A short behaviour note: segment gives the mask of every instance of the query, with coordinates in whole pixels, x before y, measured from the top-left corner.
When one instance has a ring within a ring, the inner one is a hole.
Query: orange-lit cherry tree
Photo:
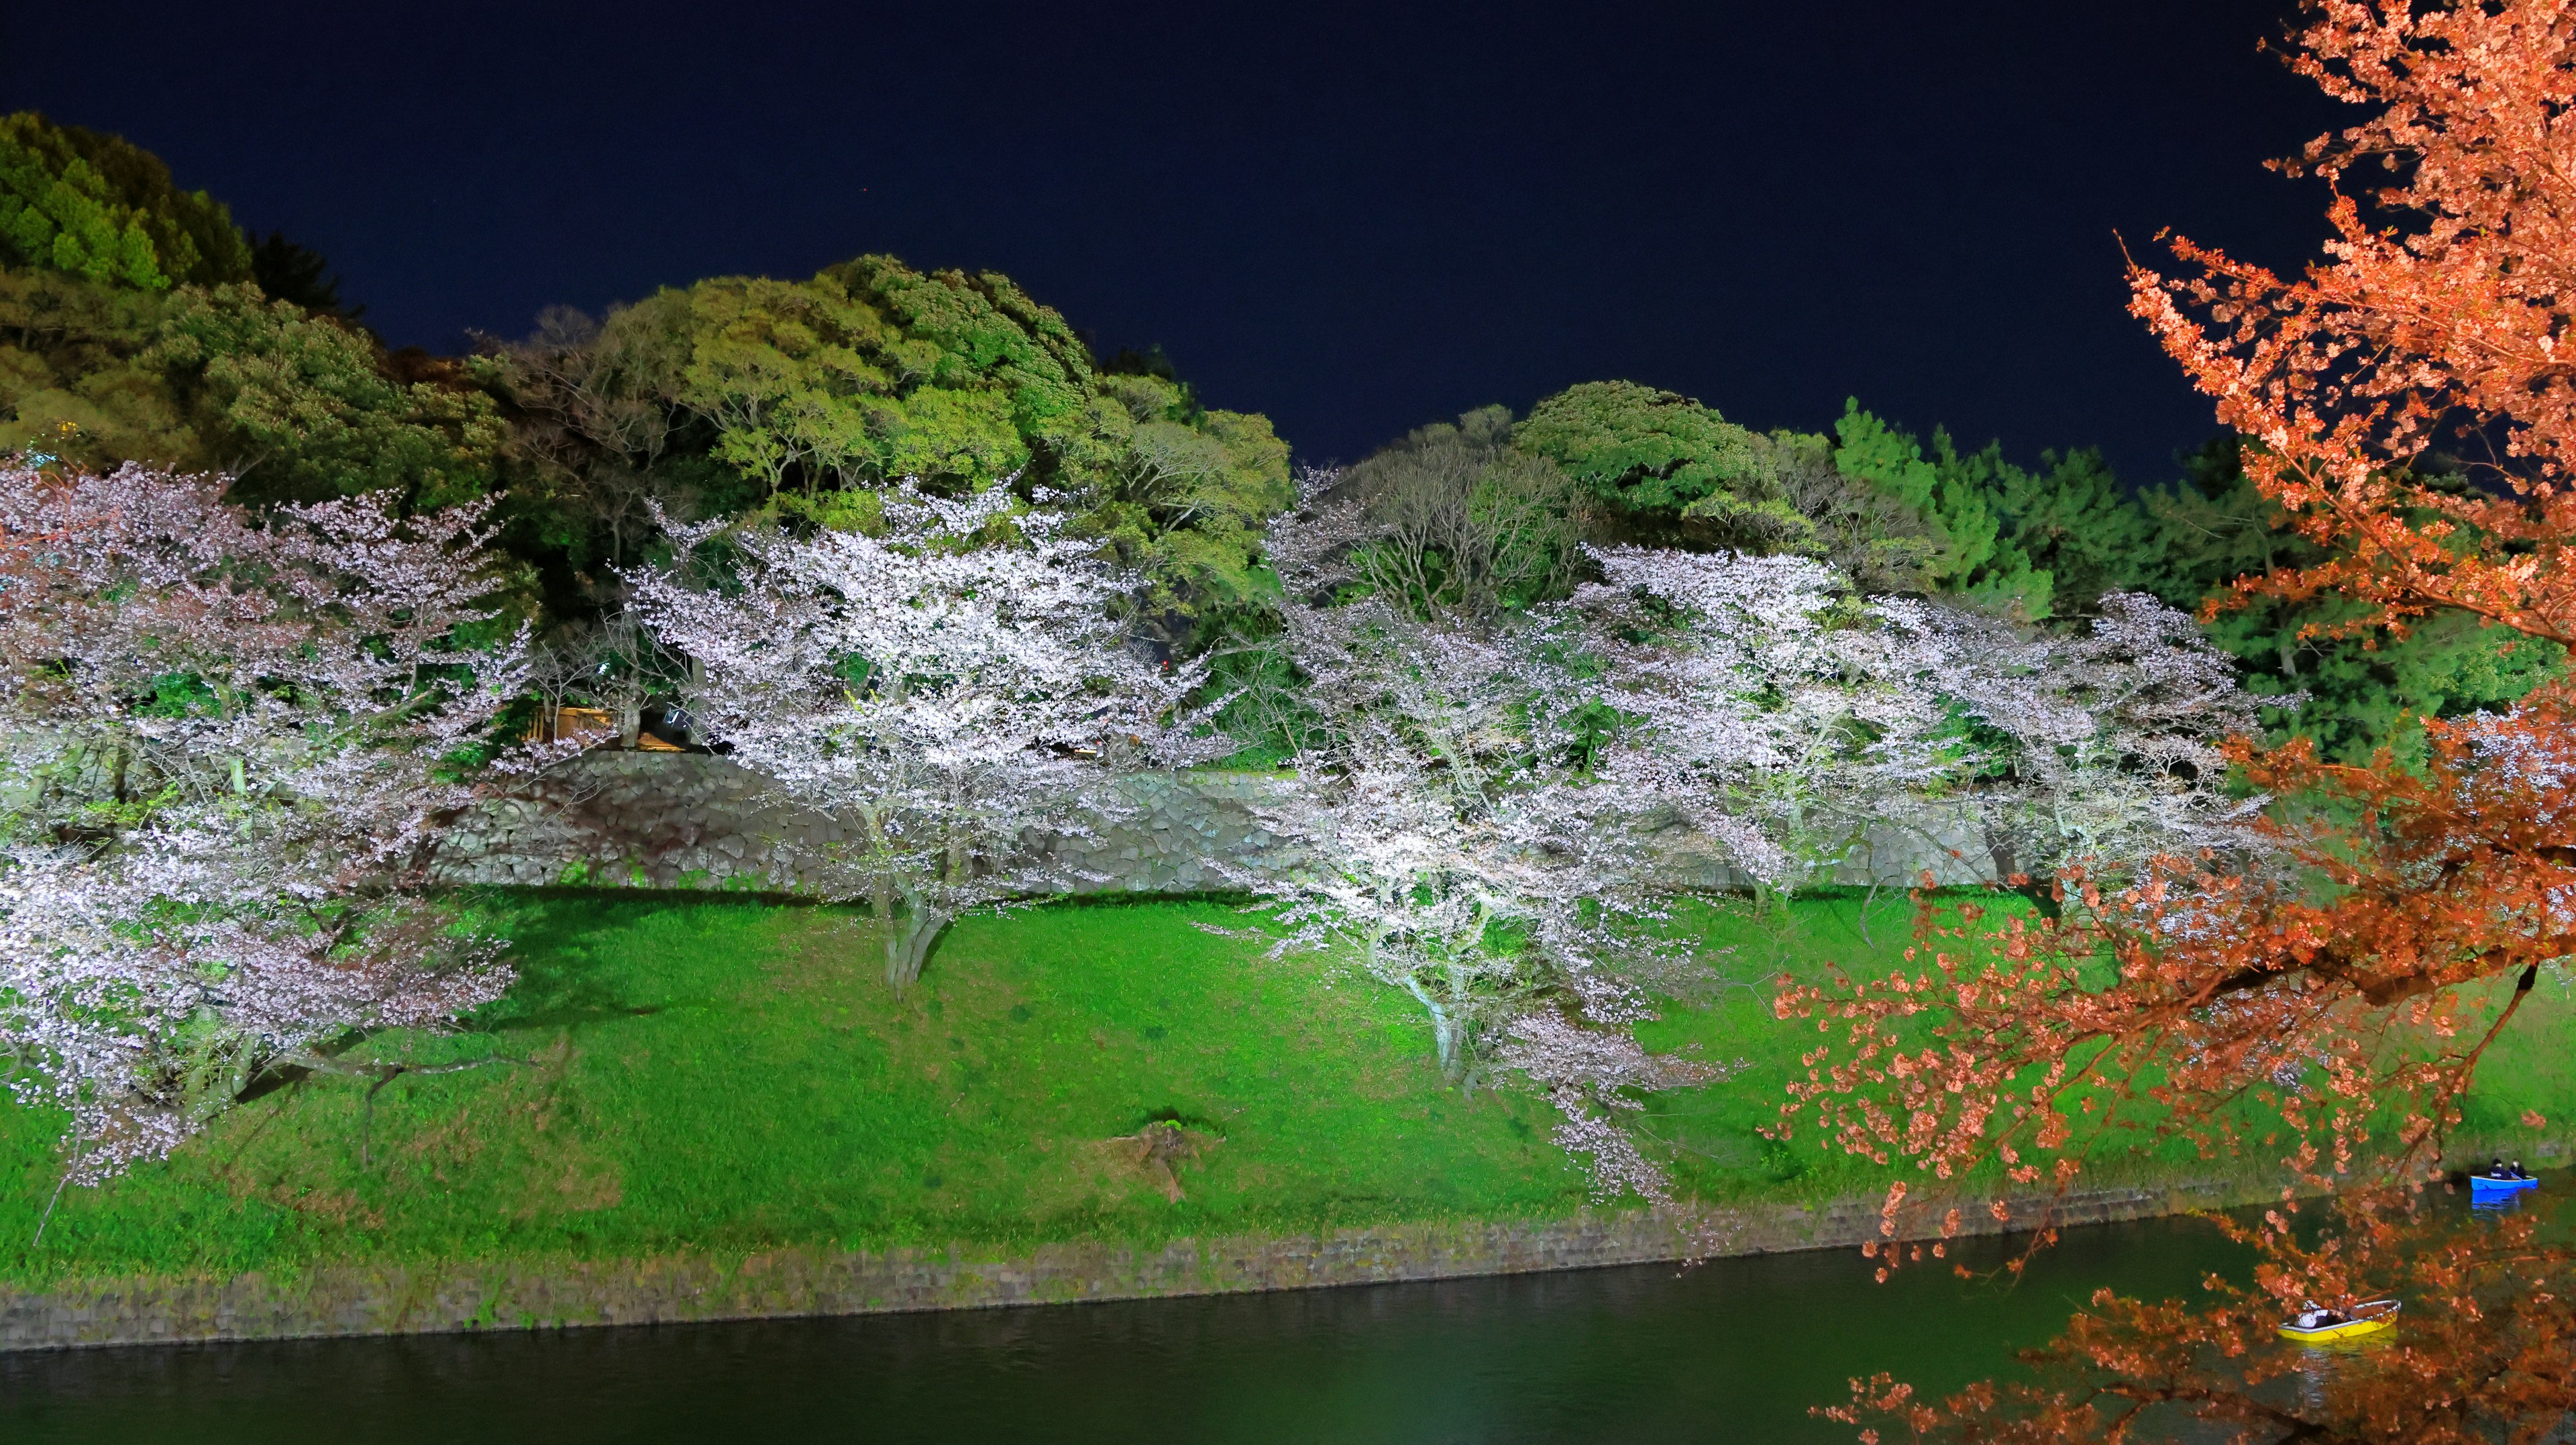
[[[2347,1222],[2324,1257],[2298,1248],[2276,1214],[2261,1279],[2199,1311],[2104,1299],[2040,1359],[2046,1384],[1925,1404],[1880,1381],[1841,1416],[1987,1439],[2092,1439],[2177,1407],[2268,1439],[2551,1439],[2576,1403],[2568,1254],[2515,1236],[2415,1245],[2390,1216],[2405,1192],[2353,1188],[2357,1181],[2420,1183],[2438,1160],[2479,1060],[2576,944],[2576,690],[2561,680],[2504,714],[2425,719],[2421,760],[2330,765],[2304,744],[2231,749],[2250,786],[2280,799],[2247,855],[2166,858],[2120,877],[2061,876],[2053,918],[2006,910],[1929,913],[1906,971],[1885,980],[1783,990],[1778,1007],[1827,1034],[1783,1126],[1822,1124],[1844,1148],[1945,1181],[1995,1159],[2020,1183],[2067,1183],[2088,1153],[2132,1130],[2186,1133],[2213,1147],[2276,1140],[2304,1184],[2347,1188]],[[2171,243],[2182,275],[2132,266],[2132,308],[2241,434],[2250,476],[2332,560],[2240,580],[2237,597],[2349,598],[2352,630],[2400,632],[2427,615],[2456,609],[2545,647],[2576,640],[2576,14],[2568,0],[2318,0],[2291,48],[2292,68],[2372,115],[2284,165],[2332,187],[2328,257],[2293,280],[2184,239]],[[2422,1292],[2401,1349],[2327,1390],[2264,1393],[2248,1361],[2280,1305],[2405,1281]],[[1900,1185],[1887,1201],[1886,1234],[1925,1232]]]

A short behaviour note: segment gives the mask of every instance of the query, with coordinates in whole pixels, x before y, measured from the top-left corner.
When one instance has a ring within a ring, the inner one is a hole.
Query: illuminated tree
[[[161,160],[117,136],[55,123],[31,111],[0,117],[0,261],[67,272],[99,283],[162,291],[175,283],[208,285],[251,279],[253,252],[224,207],[202,191],[182,192]]]
[[[2195,856],[2170,857],[2116,896],[2070,878],[2068,918],[2050,926],[2008,919],[2005,957],[1972,963],[1966,947],[1928,947],[1922,976],[1830,997],[1796,991],[1783,1008],[1843,1015],[1863,1048],[1905,1020],[1947,1010],[1933,1049],[1867,1063],[1819,1096],[1856,1146],[1922,1157],[1940,1175],[2022,1138],[2064,1143],[2087,1093],[2123,1094],[2145,1077],[2175,1116],[2207,1120],[2251,1078],[2293,1073],[2278,1102],[2332,1137],[2331,1153],[2296,1156],[2321,1177],[2344,1171],[2368,1110],[2407,1099],[2396,1159],[2410,1166],[2436,1147],[2483,1044],[2503,1027],[2542,969],[2576,950],[2564,897],[2576,881],[2563,770],[2576,760],[2566,685],[2542,687],[2511,712],[2426,721],[2430,753],[2421,769],[2321,763],[2308,745],[2234,753],[2255,787],[2320,804],[2261,823],[2261,843],[2285,864],[2262,872],[2206,870]],[[2418,233],[2376,233],[2353,198],[2337,199],[2335,261],[2292,283],[2183,242],[2202,274],[2178,283],[2138,270],[2136,306],[2232,422],[2261,442],[2248,471],[2332,557],[2243,580],[2247,594],[2343,592],[2388,628],[2453,607],[2556,642],[2576,637],[2576,599],[2565,564],[2576,514],[2562,475],[2576,420],[2549,351],[2571,312],[2543,281],[2576,265],[2548,178],[2569,59],[2557,5],[2427,12],[2335,4],[2308,33],[2300,66],[2338,94],[2387,101],[2384,115],[2310,151],[2310,166],[2339,185],[2356,159],[2390,155],[2406,179],[2373,203],[2426,217]],[[2409,470],[2446,416],[2489,425],[2502,443],[2470,487],[2446,487]],[[2033,1068],[2049,1080],[2022,1108],[1996,1108],[2004,1083]],[[2087,987],[2081,965],[2106,950],[2119,967],[2109,988]],[[2392,1031],[2420,1047],[2378,1049]]]
[[[1352,497],[1330,473],[1309,478],[1306,504],[1273,528],[1268,552],[1283,582],[1283,646],[1304,680],[1296,793],[1277,821],[1309,842],[1313,865],[1263,885],[1286,900],[1297,943],[1341,939],[1371,976],[1408,992],[1428,1014],[1440,1064],[1469,1083],[1489,1060],[1538,1080],[1568,1115],[1568,1148],[1590,1155],[1602,1186],[1662,1198],[1662,1177],[1614,1125],[1618,1079],[1716,1077],[1703,1064],[1643,1056],[1626,1031],[1654,1015],[1653,998],[1691,992],[1695,962],[1656,937],[1673,899],[1706,879],[1672,871],[1676,839],[1775,892],[1795,891],[1851,856],[1866,836],[1970,797],[2026,855],[2052,859],[2076,848],[2130,859],[2226,839],[2252,805],[2223,795],[2212,739],[2250,718],[2252,706],[2186,618],[2143,598],[2115,599],[2113,616],[2081,638],[2041,637],[1998,620],[1899,599],[1862,600],[1822,561],[1623,546],[1588,551],[1603,580],[1528,611],[1425,606],[1414,574],[1372,555],[1390,526],[1366,491]]]
[[[2077,1152],[2126,1122],[2226,1141],[2268,1114],[2286,1121],[2294,1173],[2322,1186],[2371,1170],[2414,1183],[2437,1158],[2479,1061],[2547,971],[2575,952],[2571,686],[2559,680],[2502,712],[2426,720],[2423,763],[2324,763],[2308,745],[2230,751],[2253,785],[2300,801],[2256,826],[2280,866],[2257,871],[2173,856],[2119,890],[2070,872],[2061,920],[1990,916],[1925,935],[1904,975],[1870,985],[1783,993],[1781,1011],[1844,1025],[1791,1111],[1820,1118],[1844,1147],[1946,1177],[1995,1156],[2021,1181],[2074,1176]],[[2377,108],[2363,123],[2314,143],[2293,167],[2334,187],[2328,259],[2292,280],[2181,240],[2182,278],[2133,268],[2133,308],[2249,444],[2246,474],[2326,558],[2239,581],[2240,597],[2341,597],[2357,605],[2351,627],[2396,633],[2454,611],[2563,646],[2576,638],[2575,388],[2556,353],[2576,317],[2576,201],[2567,166],[2576,86],[2576,24],[2563,0],[2418,7],[2401,0],[2332,0],[2316,6],[2291,64],[2337,98]],[[2423,1287],[2401,1360],[2287,1410],[2229,1371],[2202,1370],[2174,1399],[2263,1439],[2468,1440],[2539,1438],[2564,1418],[2572,1385],[2563,1253],[2502,1267],[2460,1261],[2468,1245],[2389,1251],[2366,1210],[2339,1232],[2332,1268],[2266,1232],[2278,1280],[2328,1301],[2407,1279]],[[2254,1317],[2102,1301],[2057,1348],[2064,1360],[2153,1382],[2187,1374],[2194,1351],[2246,1340]],[[1938,1408],[1893,1401],[1911,1428],[1957,1426],[1972,1439],[2093,1439],[2120,1392],[2031,1407],[2009,1428],[1982,1423],[1988,1389]],[[2438,466],[2433,447],[2464,438],[2465,471]],[[2517,1299],[2499,1306],[2490,1287],[2511,1279]]]
[[[1024,506],[1005,485],[953,502],[907,486],[886,494],[883,534],[671,526],[686,554],[723,535],[737,559],[729,575],[711,584],[677,566],[631,574],[637,609],[664,641],[699,666],[688,704],[710,738],[852,832],[838,862],[888,926],[886,980],[899,990],[915,981],[938,934],[961,912],[1080,883],[1031,844],[1048,835],[1082,835],[1137,811],[1116,785],[1123,772],[1195,761],[1235,749],[1184,706],[1204,669],[1156,664],[1127,645],[1113,609],[1139,582],[1093,560],[1091,545],[1064,537],[1062,514]]]
[[[2072,856],[2126,867],[2171,850],[2237,846],[2253,802],[2228,796],[2218,742],[2250,725],[2259,700],[2236,688],[2227,658],[2205,645],[2189,618],[2142,596],[2110,594],[2093,626],[2073,635],[2045,634],[1981,614],[1905,598],[1854,599],[1828,569],[1807,559],[1698,554],[1625,547],[1593,551],[1607,581],[1577,594],[1614,681],[1605,700],[1632,723],[1598,761],[1601,786],[1635,815],[1668,814],[1722,847],[1737,868],[1765,889],[1792,890],[1854,855],[1870,833],[1913,826],[1925,837],[1934,807],[1974,806],[2002,873]]]
[[[510,978],[495,943],[469,935],[429,887],[428,866],[446,823],[483,794],[476,777],[492,723],[523,686],[519,644],[473,645],[492,622],[483,506],[399,518],[380,496],[282,509],[262,522],[223,504],[218,482],[126,468],[104,477],[0,468],[0,728],[5,728],[5,868],[0,868],[0,1038],[25,1067],[11,1077],[20,1098],[68,1110],[75,1179],[95,1180],[175,1147],[261,1075],[285,1067],[361,1073],[328,1046],[376,1029],[437,1028],[498,995]]]
[[[1294,805],[1274,810],[1274,821],[1308,840],[1315,862],[1264,886],[1287,901],[1293,946],[1339,937],[1351,946],[1368,974],[1411,995],[1431,1019],[1436,1057],[1451,1075],[1464,1077],[1483,1035],[1525,1003],[1536,986],[1527,934],[1539,904],[1508,824],[1508,812],[1530,794],[1545,750],[1533,745],[1547,721],[1522,709],[1549,694],[1519,628],[1499,617],[1440,627],[1420,619],[1400,594],[1344,600],[1379,533],[1362,498],[1331,499],[1339,474],[1309,475],[1303,506],[1273,523],[1267,552],[1287,594],[1280,609],[1286,653],[1305,681],[1298,702],[1313,724],[1301,732]]]

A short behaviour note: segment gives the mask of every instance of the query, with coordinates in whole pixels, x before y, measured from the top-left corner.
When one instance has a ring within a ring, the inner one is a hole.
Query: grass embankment
[[[1809,1198],[1876,1192],[1893,1178],[1922,1178],[1911,1169],[1881,1170],[1831,1150],[1810,1122],[1787,1148],[1760,1137],[1758,1127],[1777,1120],[1786,1082],[1804,1075],[1797,1052],[1844,1037],[1839,1020],[1829,1034],[1780,1024],[1771,1017],[1772,980],[1783,974],[1817,982],[1829,962],[1861,976],[1893,970],[1912,938],[1912,905],[1902,897],[1881,899],[1864,914],[1862,899],[1847,896],[1801,899],[1784,917],[1733,906],[1701,907],[1686,918],[1730,977],[1757,985],[1732,988],[1701,1008],[1667,1010],[1662,1020],[1639,1026],[1639,1039],[1657,1052],[1688,1048],[1714,1062],[1742,1057],[1749,1067],[1726,1085],[1648,1099],[1637,1128],[1667,1149],[1679,1192],[1717,1203],[1790,1191]],[[2559,1148],[2576,1113],[2576,988],[2564,968],[2547,977],[2485,1056],[2446,1153],[2454,1164],[2495,1150],[2565,1163]],[[2160,1111],[2141,1100],[2122,1111],[2125,1128],[2099,1133],[2074,1188],[2104,1188],[2218,1178],[2275,1186],[2286,1177],[2280,1159],[2288,1150],[2277,1113],[2250,1100],[2229,1111],[2243,1145],[2238,1154],[2211,1156],[2193,1134],[2162,1132]],[[2511,1000],[2510,978],[2463,990],[2463,1035],[2446,1048],[2461,1049]],[[1977,1187],[2002,1188],[2002,1167],[1990,1160],[1967,1177]],[[2370,1122],[2376,1141],[2394,1141],[2400,1120],[2392,1108]],[[2538,1112],[2548,1123],[2536,1131],[2521,1121],[2525,1111]],[[2399,1028],[2384,1046],[2405,1050],[2407,1030]]]
[[[1214,903],[1068,905],[960,923],[915,988],[899,1000],[877,979],[881,953],[864,917],[749,901],[597,894],[503,897],[491,906],[514,942],[521,983],[459,1039],[374,1041],[375,1057],[520,1059],[462,1073],[403,1076],[377,1093],[370,1122],[363,1082],[329,1078],[278,1089],[234,1110],[176,1155],[99,1188],[65,1190],[39,1250],[27,1244],[59,1176],[59,1115],[0,1103],[0,1280],[31,1285],[70,1275],[288,1273],[312,1265],[520,1258],[625,1259],[675,1252],[964,1243],[1007,1250],[1071,1238],[1132,1242],[1424,1221],[1563,1218],[1586,1204],[1586,1176],[1550,1141],[1554,1112],[1528,1092],[1448,1089],[1431,1060],[1428,1025],[1406,998],[1309,955],[1270,960],[1261,941],[1200,928],[1242,929],[1244,917]],[[1888,1175],[1805,1144],[1786,1152],[1758,1138],[1811,1035],[1771,1021],[1767,978],[1836,961],[1859,972],[1891,966],[1908,937],[1908,904],[1882,895],[1864,920],[1860,898],[1818,897],[1763,916],[1716,906],[1691,920],[1745,985],[1646,1028],[1647,1041],[1749,1066],[1724,1085],[1651,1100],[1642,1126],[1670,1146],[1683,1189],[1710,1200],[1816,1198],[1874,1190]],[[2575,1067],[2545,1043],[2566,1036],[2567,1000],[2536,998],[2544,1013],[2499,1050],[2481,1116],[2576,1100]],[[1118,1138],[1164,1118],[1208,1147],[1179,1168],[1179,1202]]]

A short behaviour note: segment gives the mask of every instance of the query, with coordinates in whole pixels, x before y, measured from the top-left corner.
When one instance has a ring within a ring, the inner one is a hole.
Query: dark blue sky
[[[2162,480],[2172,451],[2211,434],[2210,412],[2124,313],[2116,229],[2138,246],[2167,225],[2283,266],[2304,260],[2321,231],[2319,194],[2260,169],[2338,117],[2257,45],[2292,16],[2290,0],[1727,5],[837,5],[129,3],[0,7],[0,104],[128,135],[261,231],[274,227],[326,253],[390,341],[456,349],[469,329],[516,334],[549,302],[593,307],[713,273],[800,274],[859,251],[1008,272],[1107,347],[1163,343],[1211,404],[1269,412],[1305,458],[1350,458],[1409,426],[1494,400],[1520,408],[1569,382],[1616,375],[1685,391],[1754,426],[1826,426],[1849,393],[1893,418],[2010,448],[2099,443],[2133,480]]]

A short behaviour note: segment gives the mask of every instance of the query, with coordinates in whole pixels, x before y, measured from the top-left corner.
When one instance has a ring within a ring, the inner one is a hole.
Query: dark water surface
[[[1929,1263],[1882,1287],[1851,1250],[1716,1261],[1686,1272],[1663,1266],[1263,1295],[839,1319],[362,1340],[163,1347],[0,1355],[0,1441],[10,1445],[275,1442],[817,1442],[1354,1442],[1690,1442],[1850,1440],[1852,1431],[1808,1419],[1808,1406],[1843,1399],[1847,1378],[1885,1369],[1937,1390],[2003,1369],[2009,1346],[2041,1342],[2097,1287],[2179,1296],[2235,1257],[2206,1223],[2171,1220],[2070,1231],[2017,1285],[1965,1283]],[[1971,1265],[1993,1266],[2010,1246],[1985,1241],[1966,1246]]]

